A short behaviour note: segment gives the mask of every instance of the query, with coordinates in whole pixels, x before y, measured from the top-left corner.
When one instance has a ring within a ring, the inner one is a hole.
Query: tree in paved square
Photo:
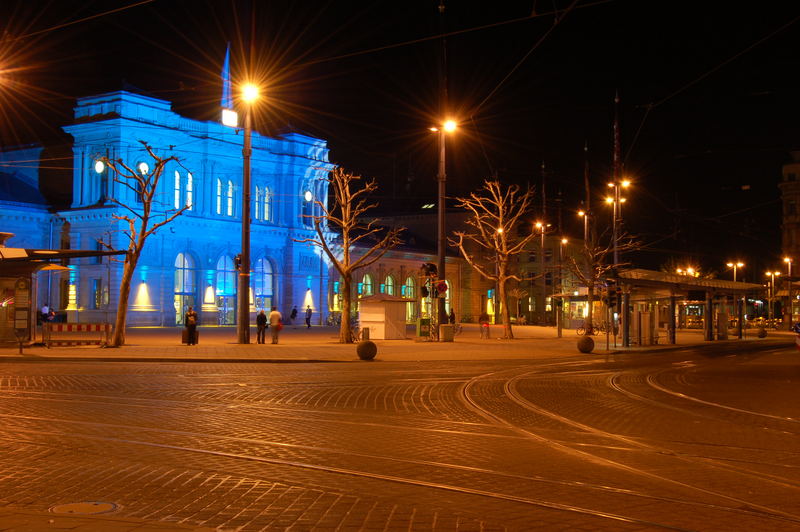
[[[353,274],[356,270],[369,266],[378,260],[388,251],[401,243],[400,235],[404,228],[385,229],[377,225],[374,218],[364,222],[365,213],[379,204],[368,202],[368,196],[378,188],[375,180],[363,181],[361,176],[355,175],[340,168],[335,168],[329,175],[327,179],[333,194],[333,205],[329,206],[318,198],[314,203],[317,208],[317,214],[304,215],[312,220],[318,238],[293,239],[300,243],[308,243],[319,248],[326,255],[341,277],[342,313],[339,336],[340,343],[352,343],[350,316],[352,305],[352,294],[351,290]],[[337,238],[331,238],[330,230],[339,233]],[[361,246],[358,253],[354,254],[354,249],[357,244]]]
[[[458,207],[465,209],[470,215],[466,221],[471,230],[453,232],[454,238],[449,239],[449,243],[458,248],[461,254],[472,268],[486,279],[497,283],[497,290],[500,301],[499,305],[504,329],[504,338],[513,338],[508,301],[507,284],[509,280],[522,281],[521,277],[512,271],[512,265],[516,256],[525,249],[536,234],[530,231],[522,237],[517,229],[531,209],[535,191],[529,187],[523,191],[516,185],[504,187],[497,181],[485,180],[482,188],[466,197],[456,198]]]

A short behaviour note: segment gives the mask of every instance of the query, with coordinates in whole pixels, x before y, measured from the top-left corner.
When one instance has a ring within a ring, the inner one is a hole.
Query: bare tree
[[[370,265],[377,261],[387,252],[401,242],[399,235],[405,228],[394,228],[386,231],[381,227],[377,226],[374,219],[364,224],[360,219],[365,212],[377,206],[377,203],[369,203],[367,197],[378,188],[375,181],[361,182],[362,178],[337,167],[329,175],[328,182],[333,191],[333,205],[329,207],[319,199],[314,202],[319,210],[319,214],[307,216],[313,220],[317,238],[293,239],[297,242],[309,243],[322,249],[342,278],[342,317],[339,336],[340,343],[352,343],[350,317],[352,276],[355,271]],[[335,243],[325,236],[326,229],[340,232],[341,240]],[[359,243],[365,246],[365,252],[353,256],[354,246]],[[366,248],[368,241],[372,243],[371,247]]]
[[[155,199],[159,181],[167,164],[178,159],[174,156],[163,158],[156,154],[151,146],[144,141],[139,141],[154,162],[153,168],[146,172],[132,168],[121,159],[112,160],[107,157],[98,158],[113,171],[114,181],[133,191],[141,204],[132,206],[124,203],[115,198],[109,198],[112,202],[126,210],[127,214],[113,214],[112,219],[128,223],[127,230],[122,230],[129,242],[124,260],[114,331],[110,344],[111,347],[124,346],[128,304],[132,278],[147,238],[188,209],[188,205],[175,209],[170,208],[160,209],[160,203]],[[102,242],[107,248],[112,249],[110,242]]]
[[[601,237],[597,236],[595,231],[590,231],[578,258],[572,255],[567,258],[567,267],[587,289],[587,302],[588,308],[584,326],[588,335],[594,329],[593,308],[597,290],[601,288],[601,282],[608,274],[617,268],[625,265],[625,263],[613,264],[614,243],[611,239],[605,244],[601,243]],[[640,247],[637,241],[629,235],[623,234],[618,236],[617,250],[618,254],[634,250]]]
[[[516,184],[504,189],[499,182],[486,180],[479,191],[471,193],[469,197],[457,198],[458,206],[467,210],[471,214],[466,222],[474,231],[457,231],[452,234],[456,237],[448,241],[457,247],[469,265],[483,277],[497,283],[505,338],[513,338],[506,285],[509,280],[521,281],[520,277],[511,271],[511,259],[519,254],[536,235],[531,231],[525,236],[520,236],[517,230],[521,220],[530,210],[534,194],[532,188],[527,188],[523,193]],[[471,249],[478,249],[477,254],[473,253]]]

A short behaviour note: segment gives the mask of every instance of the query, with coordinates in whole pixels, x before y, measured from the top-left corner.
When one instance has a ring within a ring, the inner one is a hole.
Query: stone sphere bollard
[[[362,360],[373,360],[377,353],[377,345],[373,342],[369,340],[365,340],[358,343],[356,347],[357,355]]]
[[[758,329],[757,336],[759,338],[764,338],[767,336],[767,332],[765,328],[762,327]]]
[[[591,353],[595,345],[594,341],[591,337],[587,336],[583,336],[578,340],[577,344],[578,350],[582,353]]]

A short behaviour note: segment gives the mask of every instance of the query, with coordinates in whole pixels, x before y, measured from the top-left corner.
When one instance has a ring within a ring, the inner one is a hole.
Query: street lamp
[[[737,278],[737,269],[743,267],[744,265],[745,264],[739,261],[737,262],[729,262],[725,265],[728,265],[726,266],[733,269],[733,282],[736,282]]]
[[[455,131],[457,125],[455,121],[448,119],[442,123],[441,127],[431,127],[430,130],[439,133],[439,162],[437,178],[438,184],[438,213],[437,236],[437,256],[438,262],[437,266],[440,279],[446,279],[445,270],[445,219],[446,161],[446,134]],[[437,306],[438,310],[438,317],[437,324],[445,323],[446,317],[444,298],[439,298]]]
[[[583,210],[579,210],[577,215],[583,218],[584,240],[584,245],[588,247],[588,242],[589,238],[588,233],[588,225],[589,213]]]
[[[622,206],[621,204],[625,202],[625,198],[621,197],[621,188],[628,188],[631,184],[629,180],[624,179],[621,181],[615,181],[608,183],[608,187],[613,189],[613,196],[606,197],[606,203],[613,204],[612,232],[613,250],[613,258],[615,267],[619,262],[618,246],[619,230],[622,220]]]
[[[251,115],[252,105],[259,99],[259,90],[257,86],[248,83],[242,86],[240,99],[244,104],[243,151],[242,215],[241,252],[239,267],[237,300],[238,308],[237,330],[238,334],[238,344],[250,344],[250,317],[249,313],[250,301],[249,295],[250,281],[250,219],[251,157],[252,153],[251,142]]]
[[[783,260],[787,265],[788,272],[787,285],[787,301],[788,303],[787,308],[784,312],[785,316],[788,309],[788,315],[786,320],[789,328],[791,331],[792,329],[794,318],[793,306],[792,281],[792,267],[793,259],[789,257],[785,257]]]
[[[782,274],[778,271],[769,271],[765,274],[770,277],[770,282],[768,294],[768,319],[772,320],[773,316],[772,300],[774,297],[775,289],[775,277]]]

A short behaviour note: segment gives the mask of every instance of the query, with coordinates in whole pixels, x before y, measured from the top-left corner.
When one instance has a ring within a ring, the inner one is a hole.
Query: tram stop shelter
[[[14,236],[12,233],[0,232],[0,343],[28,343],[34,340],[36,329],[36,315],[38,311],[37,282],[37,271],[72,271],[69,267],[59,264],[69,259],[124,254],[125,251],[71,250],[42,250],[5,247],[5,241]]]
[[[359,324],[362,331],[369,329],[369,339],[381,339],[385,340],[400,339],[406,339],[406,311],[407,303],[415,300],[385,294],[377,294],[359,299]]]
[[[743,331],[744,313],[748,297],[760,296],[765,289],[763,285],[718,279],[707,279],[671,273],[641,269],[618,270],[616,277],[608,279],[620,288],[621,294],[620,312],[622,345],[653,345],[662,337],[670,344],[676,344],[675,332],[678,328],[695,326],[703,329],[705,341],[727,340],[730,328],[741,339]]]

